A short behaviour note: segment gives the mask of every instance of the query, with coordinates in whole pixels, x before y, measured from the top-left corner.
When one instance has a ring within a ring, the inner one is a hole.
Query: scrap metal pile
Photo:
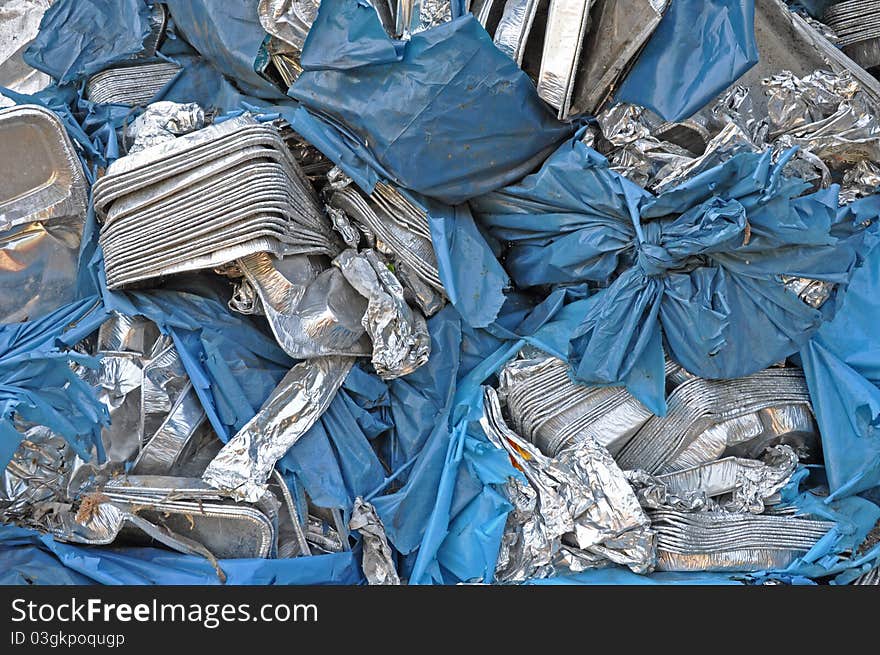
[[[880,306],[880,10],[875,2],[748,0],[241,0],[8,0],[0,10],[0,562],[0,582],[184,584],[730,583],[877,584],[880,579]]]

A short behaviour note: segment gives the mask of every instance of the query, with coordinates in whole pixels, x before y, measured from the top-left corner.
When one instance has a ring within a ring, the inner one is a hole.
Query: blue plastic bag
[[[875,225],[868,235],[872,246],[867,254],[865,264],[855,271],[839,310],[833,320],[823,325],[815,336],[800,353],[814,411],[821,434],[827,475],[832,498],[843,497],[880,485],[880,346],[877,335],[880,316],[877,293],[880,288],[880,246],[875,245],[878,239],[876,218],[880,217],[880,196],[875,195],[853,203],[846,211],[854,213],[854,220],[874,219]]]
[[[672,0],[660,23],[617,92],[616,100],[650,108],[668,121],[680,121],[695,113],[732,84],[758,61],[759,55],[754,33],[754,0]]]
[[[61,84],[79,80],[113,65],[132,58],[144,50],[144,41],[150,33],[150,8],[146,0],[57,0],[45,13],[41,22],[40,31],[24,53],[25,63],[48,74]]]
[[[542,162],[552,147],[571,132],[571,127],[557,122],[546,106],[540,101],[530,80],[510,59],[501,53],[471,14],[414,35],[407,43],[395,43],[385,34],[374,10],[353,0],[329,0],[323,3],[303,48],[303,72],[288,93],[311,111],[333,122],[323,124],[326,129],[340,128],[348,141],[363,144],[381,168],[380,174],[398,185],[453,205],[518,179]]]
[[[772,164],[770,154],[742,153],[656,197],[609,169],[607,160],[576,138],[558,149],[538,172],[512,186],[470,201],[476,215],[498,238],[512,243],[506,260],[512,276],[522,286],[580,282],[608,284],[584,303],[587,308],[571,338],[571,356],[579,380],[592,384],[625,384],[653,413],[664,414],[664,350],[691,373],[706,378],[732,378],[754,373],[798,351],[834,310],[833,298],[820,311],[807,305],[783,287],[779,275],[812,278],[845,285],[857,263],[858,233],[837,206],[837,187],[802,196],[809,185],[781,173],[793,150]]]

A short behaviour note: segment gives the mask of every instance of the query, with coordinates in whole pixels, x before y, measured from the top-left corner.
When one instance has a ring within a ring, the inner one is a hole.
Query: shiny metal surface
[[[397,585],[401,584],[385,532],[384,526],[372,505],[358,496],[355,500],[349,525],[349,529],[360,532],[363,542],[362,569],[369,585]]]
[[[206,470],[202,477],[207,483],[237,499],[255,502],[265,493],[265,483],[276,463],[314,423],[326,409],[351,368],[354,359],[346,357],[323,357],[308,360],[294,366],[282,380],[257,413],[222,449]]]
[[[534,560],[515,562],[509,580],[533,572],[556,557],[563,545],[586,554],[578,560],[582,565],[589,560],[600,566],[610,562],[630,567],[635,572],[646,573],[654,567],[653,533],[649,522],[625,476],[607,451],[593,439],[581,439],[574,447],[565,449],[553,458],[548,458],[509,428],[503,420],[498,394],[490,387],[484,387],[484,414],[480,421],[484,433],[496,447],[506,450],[517,467],[522,471],[535,495],[536,513],[523,512],[524,523],[509,522],[505,529],[513,533],[505,539],[507,543],[529,540],[533,543],[520,552]],[[526,508],[531,504],[530,494],[521,491],[514,482],[512,504]],[[510,566],[510,551],[505,566]]]

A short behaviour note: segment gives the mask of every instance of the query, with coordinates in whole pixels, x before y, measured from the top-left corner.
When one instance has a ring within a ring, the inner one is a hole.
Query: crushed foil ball
[[[369,301],[361,323],[373,341],[372,363],[382,379],[393,379],[410,373],[427,362],[430,354],[430,340],[425,319],[419,312],[410,308],[404,299],[404,289],[386,264],[382,262],[375,251],[368,249],[359,252],[349,249],[340,254],[334,261],[350,284]]]

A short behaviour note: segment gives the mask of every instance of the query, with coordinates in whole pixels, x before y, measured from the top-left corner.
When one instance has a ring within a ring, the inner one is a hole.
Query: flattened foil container
[[[577,65],[571,103],[562,117],[585,113],[594,114],[610,96],[618,80],[629,68],[635,57],[656,29],[668,4],[668,0],[595,0],[595,4],[590,11],[590,24]]]
[[[193,386],[190,382],[177,399],[175,405],[171,407],[165,419],[149,440],[140,450],[132,465],[132,473],[142,475],[169,473],[177,463],[193,450],[199,429],[207,417]]]
[[[145,105],[180,73],[181,67],[171,62],[158,61],[156,62],[135,62],[113,67],[92,75],[86,82],[85,95],[89,101],[101,104],[117,104],[133,106]]]
[[[290,491],[284,479],[277,470],[273,470],[269,485],[269,489],[281,502],[278,512],[278,558],[289,558],[301,556],[308,556],[312,554],[306,537],[305,528],[299,517],[299,513]]]
[[[497,48],[505,53],[521,67],[526,47],[539,4],[550,0],[507,0],[503,4],[503,12],[495,30],[489,34],[494,34],[493,40]],[[496,5],[502,4],[502,0],[484,0],[473,13],[489,32],[489,21],[493,11],[497,12]]]
[[[313,277],[309,257],[301,255],[275,260],[266,253],[257,253],[237,260],[237,266],[253,291],[279,345],[292,357],[300,359],[331,355],[369,355],[370,345],[361,322],[366,309],[366,301],[344,278],[337,268],[329,268]],[[287,275],[278,268],[286,266]]]
[[[430,354],[430,339],[425,318],[406,303],[402,285],[372,249],[365,249],[359,253],[351,248],[342,252],[334,261],[351,286],[369,301],[362,319],[363,326],[372,341],[372,362],[377,373],[384,379],[392,379],[409,374],[427,362]]]
[[[595,0],[550,0],[546,31],[537,87],[539,96],[558,111],[558,117],[562,119],[568,115],[574,88],[575,75],[590,21],[590,8]]]
[[[688,513],[669,510],[657,510],[648,512],[657,540],[657,571],[739,571],[748,572],[784,568],[811,549],[836,523],[785,516],[708,512]]]
[[[65,217],[84,217],[87,205],[87,185],[80,161],[62,124],[53,112],[35,105],[21,105],[0,110],[0,231],[7,231],[16,226]]]
[[[351,368],[354,359],[348,357],[319,357],[295,365],[281,381],[257,413],[222,449],[206,470],[202,477],[205,482],[237,499],[255,502],[265,493],[265,484],[278,460],[290,449],[326,410]]]
[[[78,510],[77,516],[64,515],[62,525],[53,532],[54,537],[62,541],[93,545],[107,545],[113,543],[146,543],[153,539],[174,550],[207,558],[216,564],[216,559],[239,558],[265,558],[271,556],[275,538],[275,528],[271,518],[255,507],[211,500],[166,500],[145,496],[128,502],[120,500],[103,500],[107,495],[97,491],[93,496],[86,496],[83,502],[93,505],[89,511]]]

